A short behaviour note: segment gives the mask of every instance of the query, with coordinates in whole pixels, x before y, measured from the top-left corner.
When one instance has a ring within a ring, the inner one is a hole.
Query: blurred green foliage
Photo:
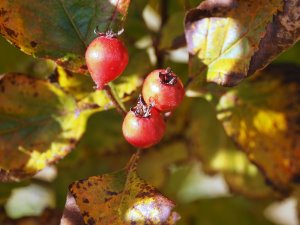
[[[246,225],[250,224],[269,225],[273,224],[264,212],[270,204],[284,198],[293,192],[283,192],[270,183],[270,177],[263,171],[264,166],[257,166],[257,161],[236,141],[222,125],[230,120],[232,115],[227,115],[225,109],[217,107],[221,96],[230,95],[231,88],[224,88],[209,84],[190,95],[196,98],[186,98],[182,105],[167,120],[167,132],[162,142],[150,149],[145,150],[141,156],[137,169],[138,175],[150,185],[177,204],[175,210],[182,216],[178,224],[191,225],[216,225],[229,224]],[[67,131],[79,128],[80,132],[76,136],[76,144],[70,148],[70,153],[54,167],[57,173],[50,182],[35,177],[15,183],[0,183],[0,201],[1,209],[5,206],[13,190],[18,187],[26,187],[31,184],[40,185],[47,188],[55,193],[56,210],[61,214],[65,205],[69,185],[74,181],[122,170],[136,150],[123,139],[121,128],[123,119],[113,108],[108,97],[101,91],[94,92],[92,80],[88,76],[70,72],[49,60],[34,58],[23,53],[0,36],[0,74],[12,73],[21,73],[34,78],[42,79],[50,90],[55,90],[64,96],[60,102],[62,109],[54,107],[57,111],[48,115],[52,119],[66,125]],[[145,7],[154,11],[159,18],[163,6],[157,1],[132,1],[125,24],[125,31],[122,37],[129,48],[130,56],[130,63],[123,75],[115,81],[112,85],[118,96],[128,108],[134,105],[144,78],[148,72],[155,68],[158,62],[152,59],[159,53],[164,55],[162,63],[164,67],[171,66],[186,84],[189,78],[188,62],[179,62],[172,59],[171,55],[175,40],[182,38],[184,30],[183,21],[186,10],[196,7],[200,1],[173,0],[168,2],[168,20],[160,30],[155,31],[147,27],[147,19],[153,19],[145,17]],[[285,67],[289,65],[299,65],[300,42],[279,56],[273,63]],[[72,116],[85,116],[81,125],[65,120],[66,114],[64,107],[68,107],[68,101],[72,102]],[[15,106],[28,100],[28,95],[5,95],[0,92],[0,99],[8,96],[7,102]],[[246,92],[259,94],[259,88],[251,83],[256,77],[244,81],[240,88],[250,85]],[[36,112],[40,107],[46,110],[51,104],[51,99],[44,98],[36,105],[32,105],[32,111]],[[57,139],[55,130],[49,136],[45,129],[41,128],[49,143],[56,141],[60,143],[64,140]],[[0,213],[0,223],[5,224],[11,221],[2,209]],[[244,109],[245,99],[237,103],[229,97],[229,103],[233,102]],[[6,142],[15,146],[16,138],[6,137]],[[223,112],[228,116],[226,122],[217,119]],[[8,159],[16,156],[10,153],[6,157],[3,153],[0,162]],[[0,128],[11,125],[0,119]],[[33,140],[40,140],[41,132],[34,136]],[[25,113],[28,120],[33,119],[31,113]],[[184,50],[180,57],[185,58],[188,53]],[[262,93],[268,101],[277,102]],[[293,111],[293,118],[299,116],[299,112]],[[12,223],[23,225],[26,223],[18,221]],[[0,149],[5,140],[0,138]],[[10,92],[24,92],[20,86],[19,90]],[[299,96],[291,92],[297,101]],[[16,121],[24,114],[15,116]],[[20,133],[33,131],[29,128]],[[267,79],[263,85],[271,84]],[[11,147],[10,151],[20,151]],[[283,94],[283,98],[292,98]],[[269,162],[267,157],[263,162]],[[296,73],[300,73],[299,67]],[[264,103],[263,108],[268,105]],[[272,155],[272,148],[269,152]],[[136,44],[141,41],[141,45]],[[271,90],[276,94],[276,90]]]

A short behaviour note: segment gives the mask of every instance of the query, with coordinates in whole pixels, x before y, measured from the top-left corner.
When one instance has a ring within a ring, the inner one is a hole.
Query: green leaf
[[[66,187],[71,183],[78,180],[98,174],[111,173],[123,169],[130,157],[136,150],[126,142],[123,136],[121,127],[123,118],[114,110],[109,110],[107,111],[97,112],[90,116],[88,120],[86,130],[79,143],[73,151],[57,165],[58,170],[59,172],[57,177],[53,186],[57,194],[57,204],[60,209],[64,207],[67,192]],[[74,170],[74,168],[82,168],[79,170]]]
[[[285,52],[280,55],[274,62],[275,63],[290,63],[295,64],[299,66],[300,66],[300,60],[299,56],[300,48],[300,42],[297,42],[293,47],[289,49]]]
[[[227,134],[244,150],[250,160],[256,164],[272,184],[278,189],[282,191],[290,190],[292,181],[297,181],[300,175],[299,130],[300,104],[299,87],[299,69],[292,71],[288,65],[286,73],[282,73],[278,67],[274,68],[273,72],[263,74],[256,80],[245,82],[236,88],[229,91],[221,97],[218,108],[219,108],[218,117],[223,124]]]
[[[277,0],[272,1],[264,0],[262,1],[252,0],[245,1],[241,0],[224,2],[219,1],[208,0],[201,3],[199,7],[190,11],[186,16],[185,23],[185,29],[188,48],[190,55],[190,75],[193,80],[190,84],[189,89],[197,90],[205,81],[214,82],[226,86],[232,86],[237,84],[248,75],[251,60],[254,53],[258,50],[260,41],[265,34],[267,25],[272,22],[273,16],[277,14],[279,10],[282,10],[283,0]]]
[[[152,224],[156,225],[163,224],[175,224],[174,221],[177,217],[176,213],[172,212],[172,208],[174,207],[174,203],[162,195],[155,189],[144,181],[140,179],[134,171],[127,172],[126,170],[124,170],[111,174],[107,174],[100,176],[91,177],[85,180],[77,181],[70,186],[70,192],[68,202],[70,202],[70,197],[75,199],[76,203],[84,222],[87,224],[114,224],[118,225],[133,224]],[[74,209],[74,205],[72,208],[67,203],[63,220],[64,221],[70,221],[69,214],[70,210]]]
[[[9,180],[15,180],[26,177],[35,173],[48,165],[58,161],[71,151],[81,136],[85,129],[86,119],[91,112],[89,111],[78,114],[75,101],[55,86],[44,80],[39,80],[31,78],[18,74],[6,74],[0,81],[0,144],[0,180],[4,181]]]
[[[125,32],[124,35],[126,40],[130,40],[134,42],[145,36],[149,32],[147,29],[145,22],[141,19],[143,15],[143,11],[145,7],[147,4],[148,0],[140,0],[138,1],[132,1],[128,10],[128,18],[126,19],[125,30],[129,31],[130,32]]]
[[[168,178],[169,174],[169,168],[181,161],[187,160],[188,156],[186,149],[186,147],[184,143],[177,140],[172,140],[171,143],[166,143],[166,140],[163,140],[161,145],[145,151],[141,157],[138,167],[138,171],[140,175],[154,186],[160,189],[165,183]]]
[[[0,2],[1,13],[0,16],[0,33],[7,39],[26,53],[39,57],[48,58],[52,59],[71,70],[82,73],[86,73],[86,66],[84,60],[84,54],[87,46],[96,36],[94,29],[98,26],[99,32],[105,32],[110,29],[117,31],[122,29],[123,23],[130,0],[111,1],[107,0],[63,0],[43,2],[36,0],[30,0],[25,2],[21,0],[4,0]]]
[[[182,22],[184,19],[184,12],[176,12],[178,13],[173,13],[169,18],[167,22],[164,26],[162,30],[162,37],[159,46],[162,49],[167,49],[171,48],[177,44],[176,42],[179,42],[181,39],[184,33],[184,28]]]
[[[167,3],[168,8],[168,15],[172,15],[174,13],[182,12],[195,7],[200,4],[203,0],[172,0]],[[148,0],[150,6],[157,11],[158,14],[160,14],[161,7],[162,3],[155,0]]]
[[[252,201],[248,200],[238,197],[225,197],[223,198],[207,199],[203,199],[199,201],[195,202],[191,204],[186,204],[180,205],[175,209],[181,214],[181,220],[179,220],[178,225],[187,225],[191,224],[196,225],[210,225],[214,224],[221,225],[233,224],[246,225],[272,225],[272,223],[265,218],[263,212],[265,208],[267,202],[261,201]]]
[[[43,78],[48,77],[54,70],[54,63],[50,60],[46,60],[34,58],[31,56],[27,55],[9,43],[0,35],[0,74],[5,73],[14,72],[26,74],[30,74],[30,76],[38,77]]]

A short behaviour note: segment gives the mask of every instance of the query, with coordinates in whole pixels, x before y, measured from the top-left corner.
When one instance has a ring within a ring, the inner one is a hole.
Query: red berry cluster
[[[143,148],[147,148],[159,142],[162,138],[165,132],[166,127],[164,119],[161,113],[172,111],[180,104],[184,96],[184,89],[181,81],[176,74],[172,72],[170,68],[155,70],[148,75],[144,82],[142,90],[142,98],[140,95],[137,105],[130,110],[125,117],[122,128],[125,139],[131,144],[136,147]],[[89,72],[96,85],[98,90],[101,90],[109,82],[117,78],[125,69],[128,63],[128,53],[126,48],[122,41],[110,33],[108,34],[102,34],[90,43],[86,52],[85,57]]]
[[[165,112],[169,112],[175,109],[181,102],[184,96],[184,88],[182,83],[178,76],[172,72],[170,68],[162,69],[155,70],[148,75],[144,82],[142,90],[143,99],[140,95],[137,106],[133,107],[130,112],[128,112],[124,120],[122,128],[125,139],[131,144],[136,147],[143,148],[148,148],[158,143],[162,138],[165,132],[166,127],[165,122],[161,113]]]

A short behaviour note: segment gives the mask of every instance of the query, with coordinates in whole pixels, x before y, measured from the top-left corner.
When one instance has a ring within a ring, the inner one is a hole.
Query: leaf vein
[[[72,25],[73,28],[77,34],[80,40],[83,44],[86,48],[87,46],[87,44],[85,42],[83,37],[81,33],[72,19],[63,2],[63,0],[58,0],[58,1],[63,9],[64,12]]]

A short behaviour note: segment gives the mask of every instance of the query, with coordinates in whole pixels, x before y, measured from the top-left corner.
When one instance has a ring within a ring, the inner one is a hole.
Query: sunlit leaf
[[[199,7],[190,11],[186,16],[185,25],[185,30],[187,43],[190,56],[190,75],[193,80],[190,85],[190,89],[198,89],[205,81],[214,82],[226,86],[230,86],[235,85],[247,76],[251,59],[259,47],[259,43],[266,32],[267,25],[272,22],[273,16],[277,14],[282,9],[283,1],[279,0],[270,1],[266,0],[250,0],[246,1],[240,0],[234,1],[208,0],[201,3]]]
[[[70,152],[84,131],[87,117],[90,112],[77,113],[75,101],[55,86],[44,80],[39,80],[31,78],[18,74],[6,74],[0,81],[0,144],[0,179],[3,181],[8,180],[12,180],[33,174],[50,164],[55,162],[62,158]]]
[[[233,89],[221,97],[219,104],[219,111],[218,118],[222,121],[228,135],[232,137],[246,153],[249,159],[255,163],[269,180],[277,188],[284,191],[288,189],[291,181],[298,181],[300,171],[299,156],[300,156],[299,149],[300,144],[299,140],[299,114],[300,110],[299,81],[298,74],[288,73],[279,75],[275,73],[271,74],[264,74],[257,79],[251,82],[245,82],[238,87]]]
[[[94,29],[98,26],[99,32],[105,32],[109,29],[116,31],[121,30],[130,0],[121,0],[117,1],[107,0],[74,0],[68,1],[64,0],[43,2],[36,0],[23,1],[21,0],[2,0],[0,3],[1,12],[0,17],[0,33],[7,39],[26,53],[39,57],[50,58],[71,70],[82,73],[86,73],[86,66],[84,60],[84,55],[86,47],[96,36]]]
[[[82,99],[95,91],[93,87],[96,85],[94,83],[90,76],[86,76],[68,71],[61,67],[58,67],[57,70],[58,82],[60,86],[65,91],[73,96],[78,100]]]
[[[234,144],[226,134],[221,124],[217,119],[217,114],[213,104],[210,103],[203,99],[192,101],[192,109],[189,115],[189,117],[192,121],[186,133],[188,140],[190,143],[190,152],[193,154],[203,162],[203,169],[209,173],[220,172],[224,175],[231,190],[249,197],[266,197],[271,196],[274,194],[271,187],[267,185],[264,178],[256,167],[256,166],[252,164],[244,153],[236,146]]]
[[[172,210],[174,203],[162,195],[155,189],[144,181],[139,178],[135,172],[128,172],[124,170],[112,174],[108,174],[100,176],[91,177],[86,180],[77,181],[70,186],[70,194],[75,200],[78,208],[83,219],[86,224],[104,225],[115,224],[138,224],[136,225],[143,224],[175,224],[170,222],[178,216]],[[65,222],[73,220],[65,213],[71,210],[67,203],[63,220],[61,221]]]

